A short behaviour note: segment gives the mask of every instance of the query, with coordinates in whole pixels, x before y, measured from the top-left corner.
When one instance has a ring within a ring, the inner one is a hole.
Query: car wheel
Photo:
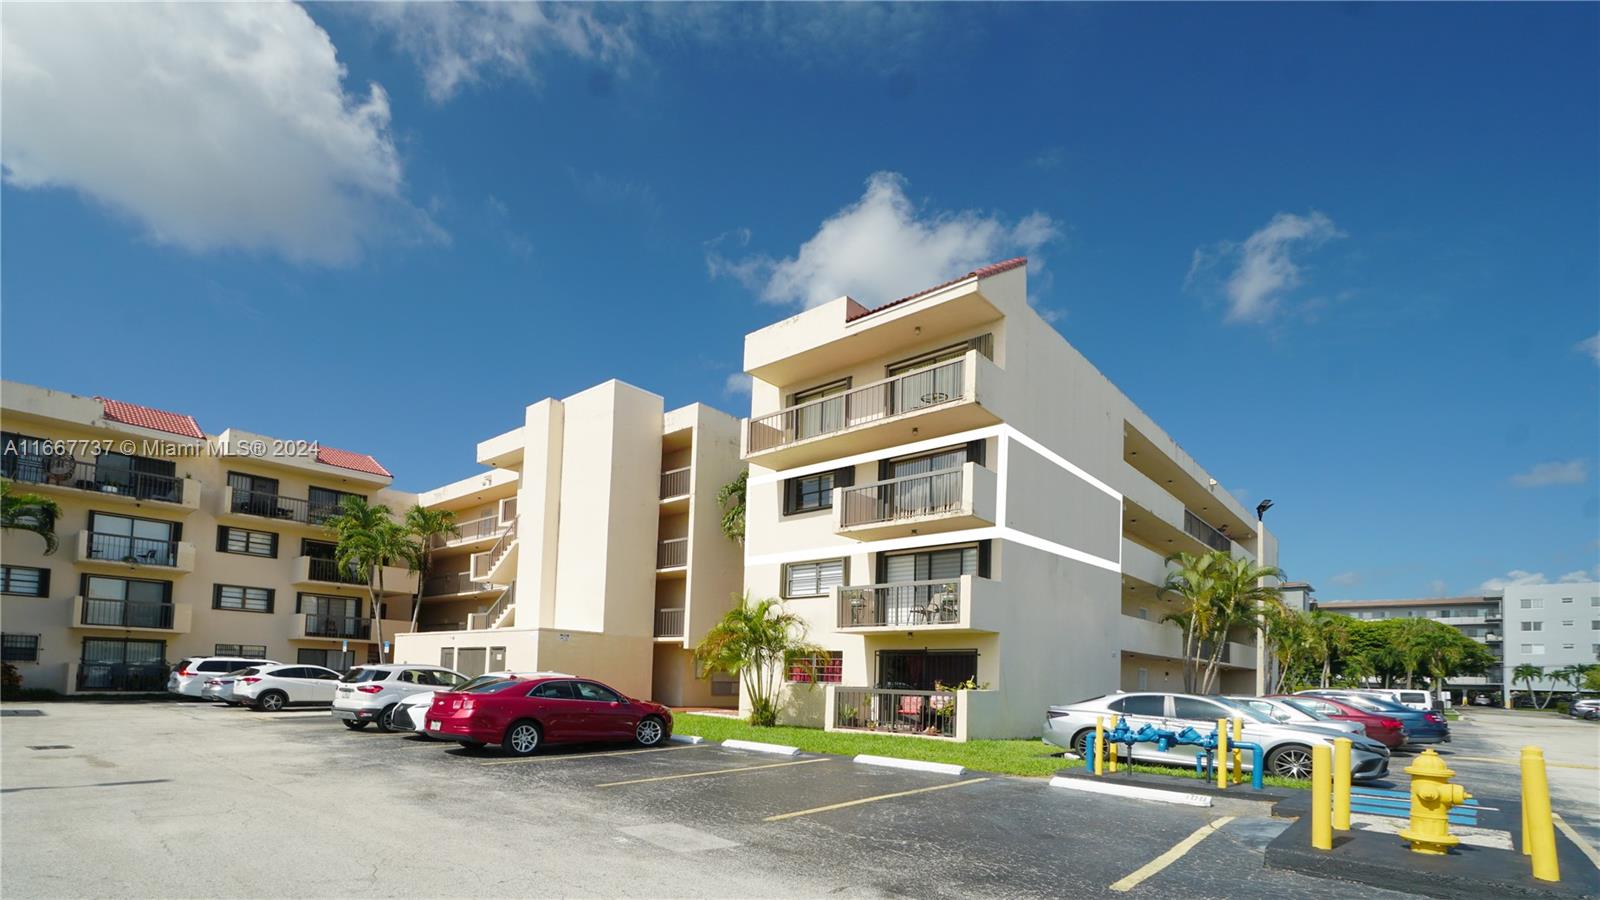
[[[1092,729],[1085,729],[1074,736],[1071,741],[1072,750],[1080,759],[1087,760],[1091,754],[1089,744],[1093,734]]]
[[[1266,757],[1267,772],[1280,777],[1295,779],[1306,779],[1311,776],[1312,760],[1310,748],[1298,745],[1290,745],[1277,748]]]
[[[652,747],[662,742],[667,737],[664,723],[658,716],[647,716],[639,721],[636,727],[635,737],[639,744],[646,747]]]
[[[381,731],[387,733],[392,733],[397,730],[393,721],[393,715],[396,708],[396,704],[391,704],[383,709],[377,717],[378,726]]]
[[[542,734],[539,726],[535,722],[524,720],[515,723],[507,730],[501,746],[508,755],[519,756],[529,756],[537,751],[542,740]]]
[[[288,697],[280,691],[267,691],[258,700],[258,708],[263,711],[272,712],[281,711],[287,704]]]
[[[341,720],[343,725],[350,730],[364,730],[369,723],[367,721],[347,720]]]

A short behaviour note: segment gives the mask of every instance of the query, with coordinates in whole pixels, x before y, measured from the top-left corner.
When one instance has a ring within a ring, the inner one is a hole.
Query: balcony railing
[[[1224,534],[1201,519],[1189,510],[1184,509],[1184,530],[1188,534],[1214,550],[1226,552],[1231,550],[1231,541]]]
[[[368,573],[353,566],[342,566],[334,559],[311,557],[308,560],[308,576],[310,580],[325,582],[366,586],[370,581]]]
[[[165,691],[169,667],[163,660],[146,663],[102,663],[85,661],[78,664],[75,690],[82,691],[150,692]]]
[[[11,458],[6,459],[3,475],[19,482],[69,487],[102,493],[131,496],[138,499],[182,504],[184,498],[184,479],[173,476],[133,471],[124,466],[103,466],[91,461],[78,461],[69,456]]]
[[[235,514],[259,516],[296,522],[303,524],[320,523],[338,511],[330,507],[318,507],[318,517],[314,520],[307,499],[284,496],[275,493],[244,490],[232,488],[229,511]]]
[[[512,519],[496,542],[489,550],[479,554],[474,554],[472,558],[472,578],[479,580],[486,580],[489,574],[506,554],[511,550],[517,539],[517,519]]]
[[[83,599],[81,624],[88,626],[127,628],[172,629],[174,620],[174,606],[170,603],[147,601],[133,601],[87,598]]]
[[[965,359],[957,359],[752,419],[749,423],[748,451],[759,452],[913,411],[967,398],[965,394]]]
[[[442,573],[431,575],[423,582],[423,597],[454,595],[500,589],[501,586],[481,581],[474,581],[471,572]]]
[[[457,533],[453,535],[446,534],[436,535],[430,539],[430,548],[440,548],[455,544],[485,539],[498,535],[502,527],[499,517],[491,515],[456,523]]]
[[[963,469],[955,468],[930,473],[907,476],[860,486],[842,489],[841,527],[847,527],[919,517],[960,510],[963,503]]]
[[[838,627],[842,629],[856,627],[906,627],[958,623],[961,616],[959,579],[948,579],[838,588]]]
[[[681,468],[661,473],[660,480],[660,498],[664,500],[687,495],[690,489],[690,467]]]
[[[678,638],[684,636],[684,626],[685,608],[663,608],[655,610],[654,637]]]
[[[370,618],[358,618],[338,616],[330,616],[311,613],[305,615],[305,632],[307,636],[366,640],[370,638],[372,621]]]
[[[958,695],[954,692],[895,690],[841,686],[836,688],[833,728],[950,737],[955,737]]]
[[[94,532],[89,534],[88,555],[89,559],[131,563],[141,565],[177,566],[178,542],[173,541]]]
[[[686,566],[688,538],[676,538],[659,541],[657,569],[668,569]]]

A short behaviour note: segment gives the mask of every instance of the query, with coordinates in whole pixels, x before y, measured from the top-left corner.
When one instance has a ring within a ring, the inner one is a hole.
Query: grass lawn
[[[1083,767],[1084,761],[1062,757],[1060,749],[1036,739],[951,741],[855,732],[830,732],[819,729],[789,726],[757,727],[733,718],[678,713],[674,718],[674,733],[686,735],[697,735],[711,741],[742,739],[793,746],[805,751],[851,756],[865,754],[956,764],[975,770],[1020,776],[1047,777],[1061,769]],[[1196,779],[1194,772],[1182,768],[1139,764],[1133,770]],[[1309,783],[1269,776],[1265,780],[1267,785],[1308,789]]]
[[[1453,709],[1448,709],[1444,711],[1445,718],[1449,721],[1457,721],[1461,718],[1460,714]]]

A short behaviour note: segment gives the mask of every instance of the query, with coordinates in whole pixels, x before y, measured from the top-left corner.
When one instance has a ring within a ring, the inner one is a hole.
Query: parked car
[[[426,712],[431,706],[434,698],[443,691],[413,693],[399,702],[391,715],[391,727],[395,730],[410,730],[425,738],[431,739],[426,730]],[[458,691],[465,691],[484,684],[515,678],[556,677],[575,677],[564,673],[550,672],[532,672],[522,673],[499,671],[481,675],[454,689]]]
[[[253,668],[233,675],[230,695],[235,702],[247,704],[264,711],[275,712],[291,706],[322,705],[331,703],[340,675],[335,671],[315,665],[273,665]]]
[[[467,682],[468,678],[455,671],[436,666],[397,664],[379,664],[354,667],[339,679],[332,702],[332,716],[352,730],[362,729],[375,720],[383,731],[395,731],[390,718],[398,703],[411,694],[459,687]]]
[[[1441,712],[1415,710],[1362,692],[1338,690],[1312,690],[1297,693],[1304,695],[1334,698],[1366,711],[1388,716],[1399,720],[1404,726],[1409,744],[1448,743],[1451,739],[1448,723]]]
[[[1242,740],[1262,745],[1266,774],[1292,778],[1309,778],[1313,745],[1332,746],[1332,741],[1343,734],[1326,729],[1280,723],[1250,708],[1221,697],[1160,693],[1116,693],[1047,709],[1043,740],[1087,758],[1097,716],[1113,722],[1122,716],[1134,730],[1147,724],[1178,733],[1188,726],[1207,735],[1216,729],[1217,719],[1242,719]],[[1381,743],[1360,735],[1352,735],[1352,780],[1369,781],[1388,774],[1389,752]],[[1173,745],[1162,751],[1154,741],[1131,746],[1134,760],[1193,767],[1198,748],[1188,745]],[[1246,753],[1245,769],[1254,768],[1253,754]]]
[[[1426,691],[1403,689],[1372,691],[1363,692],[1390,701],[1414,710],[1425,711],[1435,710],[1436,706],[1430,693]]]
[[[266,664],[276,664],[272,660],[231,657],[188,657],[176,663],[169,677],[167,687],[168,692],[190,697],[201,697],[206,680],[247,667]]]
[[[1493,701],[1490,695],[1486,694],[1477,694],[1472,696],[1470,703],[1474,706],[1489,706],[1493,705]]]
[[[1600,719],[1600,698],[1581,698],[1573,701],[1569,707],[1568,716],[1590,720]]]
[[[230,706],[236,706],[240,704],[233,696],[233,690],[237,677],[245,673],[253,671],[253,667],[247,667],[213,677],[205,679],[200,695],[202,699],[224,703]]]
[[[597,681],[566,676],[553,676],[524,679],[510,679],[481,684],[469,690],[439,693],[427,713],[427,731],[432,737],[454,740],[473,750],[495,742],[509,755],[530,756],[546,743],[633,741],[650,748],[670,737],[673,721],[668,707],[631,698]]]
[[[1322,728],[1353,734],[1366,735],[1365,726],[1357,721],[1332,717],[1318,712],[1311,708],[1284,698],[1244,696],[1229,696],[1230,700],[1244,705],[1281,723]]]
[[[1407,742],[1408,738],[1403,722],[1394,717],[1371,712],[1333,698],[1307,695],[1275,695],[1268,698],[1288,702],[1333,720],[1357,723],[1363,727],[1366,735],[1392,750],[1402,748]]]

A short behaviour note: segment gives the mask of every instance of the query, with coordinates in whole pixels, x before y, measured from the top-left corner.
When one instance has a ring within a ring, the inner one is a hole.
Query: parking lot
[[[1259,804],[1225,801],[1210,810],[1149,804],[1049,788],[1040,780],[970,773],[961,777],[879,768],[814,754],[785,757],[705,746],[557,748],[517,761],[405,735],[346,731],[319,711],[267,714],[194,703],[61,703],[29,705],[44,715],[10,715],[3,725],[3,862],[6,896],[743,896],[1054,896],[1345,897],[1351,886],[1261,868],[1262,847],[1284,827]],[[1217,830],[1179,854],[1180,842],[1213,823]]]

